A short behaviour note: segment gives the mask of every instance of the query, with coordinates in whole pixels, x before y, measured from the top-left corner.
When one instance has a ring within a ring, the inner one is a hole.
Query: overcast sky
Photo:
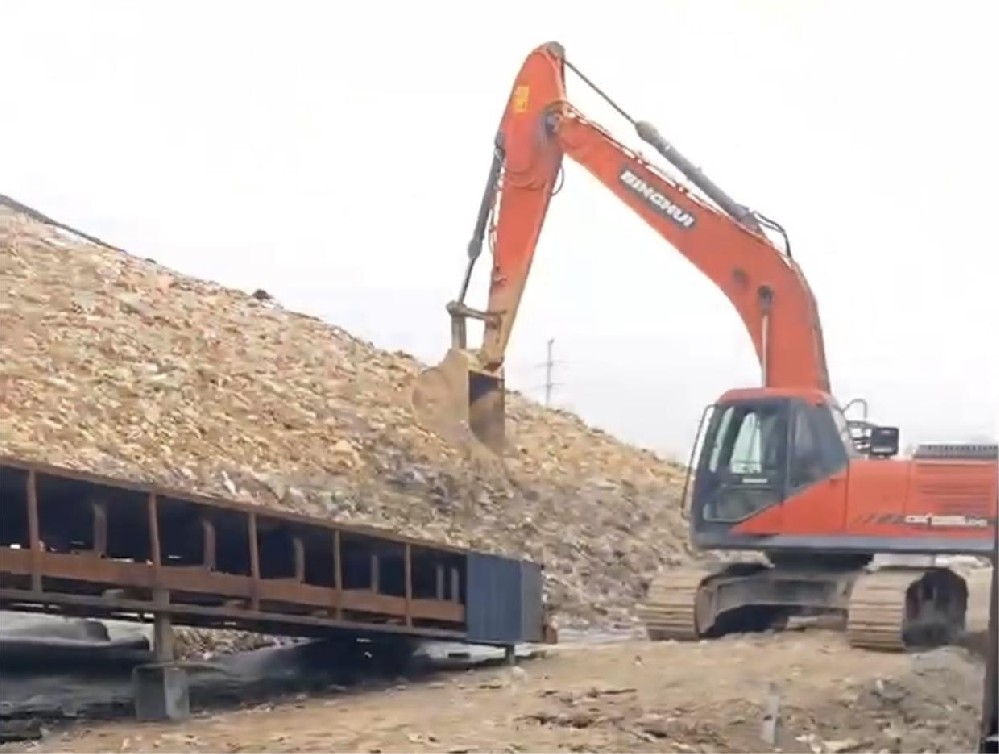
[[[999,263],[995,80],[999,59],[994,36],[999,7],[993,2],[629,2],[322,2],[56,2],[0,1],[0,190],[93,234],[184,272],[249,290],[263,286],[288,307],[317,314],[383,346],[436,361],[448,346],[446,303],[457,292],[499,116],[521,60],[539,42],[561,40],[570,59],[636,116],[647,119],[733,196],[783,223],[819,300],[834,391],[842,402],[865,395],[877,420],[902,426],[904,442],[999,434]],[[758,384],[760,377],[749,339],[726,299],[683,258],[578,166],[567,162],[564,188],[553,202],[511,347],[509,382],[540,398],[546,339],[555,337],[557,403],[630,440],[684,457],[704,405],[730,386]],[[623,121],[570,77],[570,97],[584,112],[630,144],[638,144]],[[482,305],[489,260],[481,261],[474,304]]]

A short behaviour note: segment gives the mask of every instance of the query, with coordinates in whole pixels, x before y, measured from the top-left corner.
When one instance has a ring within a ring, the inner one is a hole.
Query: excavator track
[[[856,581],[850,597],[846,630],[848,642],[851,646],[878,651],[900,652],[906,650],[903,634],[906,616],[906,595],[908,587],[922,572],[903,571],[899,572],[875,572],[862,574]]]
[[[878,652],[900,652],[955,643],[964,630],[969,586],[959,574],[945,567],[890,567],[855,574],[775,568],[752,562],[734,562],[723,565],[664,569],[651,581],[645,600],[636,610],[651,641],[694,641],[729,634],[780,629],[791,613],[814,614],[814,610],[847,615],[846,634],[850,646]]]
[[[662,641],[666,640],[685,641],[697,640],[701,636],[697,623],[697,599],[699,586],[716,573],[718,569],[708,568],[679,568],[660,571],[651,582],[644,602],[636,612],[646,628],[648,638],[652,641]]]
[[[849,644],[854,647],[883,652],[903,652],[915,646],[929,647],[950,643],[963,631],[968,597],[967,585],[957,573],[945,568],[891,568],[862,574],[856,579],[849,599],[846,631]]]
[[[732,633],[758,631],[771,625],[772,617],[768,609],[756,610],[753,616],[746,615],[740,620],[725,620],[736,616],[733,612],[727,616],[719,613],[713,588],[720,583],[748,579],[770,570],[766,563],[734,561],[722,564],[667,569],[660,572],[650,584],[644,604],[636,612],[645,625],[648,637],[653,641],[671,640],[690,641]]]

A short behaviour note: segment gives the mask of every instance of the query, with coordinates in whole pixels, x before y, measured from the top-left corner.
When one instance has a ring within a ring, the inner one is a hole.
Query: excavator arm
[[[764,226],[780,231],[779,226],[734,202],[659,135],[653,126],[629,118],[641,139],[650,144],[707,197],[701,198],[582,115],[565,97],[565,69],[571,66],[557,42],[533,49],[523,63],[508,100],[496,138],[494,156],[469,251],[468,264],[458,298],[447,306],[452,319],[452,345],[441,366],[426,372],[418,385],[414,400],[425,416],[435,412],[438,427],[442,421],[466,420],[475,436],[497,452],[504,444],[503,368],[505,355],[552,195],[556,191],[565,155],[582,166],[720,288],[738,312],[752,340],[766,387],[830,390],[820,321],[814,296],[789,248],[779,249],[764,232]],[[487,238],[491,241],[493,262],[487,309],[481,311],[465,305],[471,273]],[[470,317],[484,322],[482,346],[476,351],[468,349],[466,320]]]

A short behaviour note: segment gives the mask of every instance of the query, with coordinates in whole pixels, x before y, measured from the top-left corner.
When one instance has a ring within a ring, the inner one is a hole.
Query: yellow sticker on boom
[[[516,113],[521,113],[526,112],[530,94],[530,86],[522,85],[515,88],[512,99],[513,101],[513,111]]]

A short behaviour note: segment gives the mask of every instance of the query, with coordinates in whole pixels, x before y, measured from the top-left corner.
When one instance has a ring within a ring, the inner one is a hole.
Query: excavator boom
[[[476,438],[492,449],[501,452],[504,442],[503,368],[507,349],[548,209],[566,156],[584,168],[715,283],[734,306],[752,340],[766,387],[815,389],[827,393],[830,388],[817,303],[790,249],[779,250],[762,229],[780,227],[735,202],[671,145],[649,124],[628,117],[639,135],[688,179],[705,197],[701,198],[584,116],[566,100],[565,83],[566,59],[560,44],[548,43],[533,50],[523,63],[507,102],[495,141],[493,159],[469,251],[469,258],[458,299],[447,306],[452,319],[452,346],[441,366],[429,371],[418,385],[414,401],[427,419],[436,410],[435,424],[467,422]],[[486,310],[471,309],[464,301],[473,269],[487,238],[492,242],[492,270]],[[466,319],[480,319],[484,324],[482,346],[476,350],[468,349]]]

